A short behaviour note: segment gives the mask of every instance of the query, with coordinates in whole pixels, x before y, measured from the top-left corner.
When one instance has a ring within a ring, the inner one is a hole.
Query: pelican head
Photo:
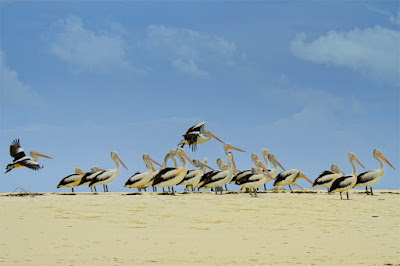
[[[182,156],[184,158],[193,165],[195,166],[192,161],[186,153],[183,148],[179,147],[178,147],[175,152],[175,155],[178,156]]]
[[[264,156],[268,156],[269,152],[264,148],[262,149],[262,153]]]
[[[341,170],[338,165],[334,164],[332,164],[331,167],[331,171],[337,174],[345,175]]]
[[[268,154],[268,160],[272,162],[274,162],[279,166],[285,171],[285,169],[277,160],[274,155],[275,154],[269,153]]]
[[[265,173],[268,177],[272,178],[271,175],[270,175],[268,170],[262,162],[261,160],[256,160],[255,163],[258,169],[263,169],[264,171],[264,175]]]
[[[111,154],[111,156],[112,160],[116,160],[120,162],[124,167],[124,168],[128,170],[124,163],[122,162],[118,155],[116,151],[112,151]]]
[[[53,159],[53,158],[46,155],[40,153],[36,151],[30,151],[30,156],[35,159],[37,160],[38,158],[38,156],[45,157],[43,158]]]
[[[75,168],[75,173],[78,174],[84,175],[86,173],[82,171],[81,168],[77,168],[79,167]]]
[[[215,136],[212,132],[208,130],[203,128],[202,132],[204,136],[208,137],[212,137],[214,138],[222,143],[224,143],[222,140]]]
[[[221,158],[217,158],[216,162],[218,166],[219,166],[224,163],[222,159]]]
[[[251,155],[251,159],[253,162],[253,163],[257,164],[256,163],[259,159],[258,155],[254,153],[252,154]]]
[[[386,159],[386,158],[381,152],[380,150],[376,149],[374,149],[373,152],[374,157],[376,158],[378,157],[382,159],[390,166],[394,169],[396,168]]]
[[[147,154],[143,154],[143,155],[142,157],[145,162],[149,161],[159,166],[162,166],[154,160]]]
[[[239,151],[244,152],[246,152],[240,149],[235,147],[228,143],[224,143],[224,146],[223,146],[225,154],[228,155],[228,150],[230,149]]]
[[[356,161],[361,167],[365,168],[355,155],[354,153],[350,152],[348,155],[349,160],[350,162],[352,161]]]
[[[313,183],[303,172],[299,171],[298,178],[302,178],[306,179],[309,183],[313,184]]]

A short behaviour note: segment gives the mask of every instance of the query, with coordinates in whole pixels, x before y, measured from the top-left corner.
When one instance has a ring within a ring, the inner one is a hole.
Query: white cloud
[[[400,25],[400,10],[396,12],[398,13],[397,14],[393,14],[390,12],[383,9],[379,9],[379,8],[369,5],[367,5],[367,8],[371,11],[379,14],[382,15],[388,19],[388,21],[389,21],[395,25]]]
[[[302,59],[321,64],[329,64],[343,67],[347,67],[368,77],[385,82],[396,84],[400,84],[400,73],[399,60],[400,54],[399,50],[400,40],[400,32],[378,26],[372,28],[360,29],[356,28],[346,32],[331,31],[324,35],[319,37],[314,40],[307,43],[305,34],[299,34],[291,43],[291,52],[296,56]]]
[[[4,54],[0,50],[0,59],[1,81],[1,94],[2,104],[7,104],[15,107],[20,108],[22,103],[23,105],[27,104],[33,106],[38,106],[43,104],[43,103],[38,94],[28,85],[21,81],[16,71],[8,67],[5,62]]]
[[[110,26],[110,30],[95,31],[85,28],[81,19],[77,17],[72,16],[59,21],[55,24],[55,28],[51,35],[50,52],[60,59],[74,66],[78,67],[77,71],[82,71],[101,72],[101,73],[125,69],[130,69],[130,65],[126,58],[127,44],[123,37],[124,31],[121,27],[114,24]]]
[[[154,25],[147,26],[147,38],[145,43],[147,48],[151,50],[152,54],[157,56],[158,59],[169,61],[174,68],[181,72],[195,76],[207,76],[210,68],[212,64],[223,65],[234,65],[237,54],[237,49],[235,44],[217,36],[211,36],[188,29],[180,28],[176,28]]]

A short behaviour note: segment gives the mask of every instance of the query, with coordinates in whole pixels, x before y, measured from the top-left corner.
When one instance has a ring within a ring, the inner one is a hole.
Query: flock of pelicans
[[[296,181],[303,177],[315,187],[327,187],[328,192],[339,192],[342,200],[342,192],[346,192],[349,200],[348,191],[354,187],[366,187],[366,193],[373,195],[372,186],[380,180],[384,173],[384,162],[395,169],[378,149],[374,149],[373,156],[380,163],[380,168],[358,174],[355,162],[365,168],[353,153],[348,153],[348,158],[353,170],[351,174],[345,175],[337,165],[333,164],[330,171],[323,171],[313,183],[303,172],[296,169],[285,170],[272,153],[269,153],[266,149],[262,149],[262,155],[265,165],[256,154],[252,154],[251,158],[254,164],[249,170],[241,171],[236,168],[233,153],[229,150],[244,151],[222,141],[204,127],[205,121],[192,127],[183,135],[184,139],[178,144],[178,148],[167,153],[162,164],[158,163],[147,154],[143,154],[143,159],[148,171],[143,173],[137,172],[126,181],[125,187],[141,190],[151,186],[155,192],[157,187],[172,189],[174,195],[174,185],[185,185],[187,189],[210,189],[222,193],[222,186],[232,182],[247,190],[251,196],[257,196],[257,189],[270,181],[274,181],[273,186],[288,186],[292,192],[291,184],[301,189]],[[75,173],[63,178],[57,187],[70,187],[74,193],[74,186],[86,185],[97,192],[96,186],[103,185],[104,192],[108,192],[107,184],[118,178],[120,170],[120,164],[127,169],[115,150],[110,155],[116,166],[115,169],[105,170],[94,166],[90,172],[84,172],[79,168],[75,168]],[[207,158],[202,162],[196,159],[191,160],[183,148],[186,144],[195,152],[197,145],[210,140],[212,137],[223,143],[224,151],[226,155],[226,165],[221,158],[217,158],[218,169],[214,169],[207,165]],[[37,171],[42,168],[38,163],[39,156],[51,159],[50,157],[34,151],[30,152],[31,157],[25,155],[18,138],[10,146],[10,155],[14,158],[13,163],[7,165],[6,173],[15,168],[27,167]],[[169,160],[174,161],[174,167],[166,167]],[[188,163],[192,164],[196,169],[188,169]],[[176,158],[182,163],[179,168]],[[282,168],[283,172],[278,173],[278,167]],[[154,165],[161,167],[156,171]],[[271,163],[274,168],[269,168]],[[207,168],[211,170],[207,172]]]

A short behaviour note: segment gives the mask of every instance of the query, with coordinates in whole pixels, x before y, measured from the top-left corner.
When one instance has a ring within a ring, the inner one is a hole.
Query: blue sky
[[[265,148],[272,152],[286,169],[299,169],[312,179],[335,162],[346,173],[352,172],[346,154],[353,151],[367,169],[375,169],[379,166],[372,155],[372,150],[377,147],[396,168],[400,167],[399,151],[400,23],[398,1],[343,1],[321,2],[295,1],[184,2],[30,1],[1,1],[1,118],[0,165],[3,170],[10,161],[9,146],[13,139],[19,138],[26,152],[35,150],[55,158],[38,160],[46,167],[36,172],[26,169],[16,169],[0,177],[0,191],[11,191],[20,186],[32,191],[57,191],[56,186],[62,178],[72,173],[75,167],[81,167],[84,171],[95,165],[104,168],[114,168],[109,152],[117,151],[129,170],[122,169],[119,177],[109,185],[110,191],[127,191],[122,185],[134,172],[146,170],[141,155],[147,153],[159,162],[180,141],[187,128],[201,121],[207,121],[206,127],[223,140],[248,152],[234,155],[239,169],[248,169],[251,165],[250,154]],[[225,157],[220,143],[213,140],[199,146],[195,153],[187,149],[189,156],[200,159],[207,157],[213,167],[217,157]],[[375,188],[400,188],[399,172],[386,166],[385,175]],[[75,191],[88,191],[88,187],[80,187]],[[305,188],[311,185],[299,181]]]

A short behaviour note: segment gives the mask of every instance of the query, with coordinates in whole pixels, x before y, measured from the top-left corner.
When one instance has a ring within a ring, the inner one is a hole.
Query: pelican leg
[[[227,186],[225,183],[225,190],[228,191]]]
[[[293,192],[293,191],[290,185],[289,186],[289,187],[291,191],[292,194]]]
[[[147,192],[145,187],[144,190],[146,192]]]
[[[175,195],[174,187],[172,185],[172,195]]]
[[[91,192],[93,192],[93,188],[91,187],[90,186]]]
[[[371,195],[373,195],[373,192],[372,187],[371,185],[370,190]]]
[[[254,196],[257,197],[257,189],[253,189],[254,191]]]
[[[105,185],[103,183],[103,191],[106,192],[105,189]]]
[[[330,194],[329,189],[329,187],[327,187],[328,194]]]
[[[94,189],[97,194],[97,190],[95,186],[94,185]]]
[[[340,192],[340,196],[342,200],[342,192]]]
[[[366,189],[366,193],[368,196],[369,193],[367,185],[365,188]]]
[[[267,190],[266,185],[265,183],[264,185],[264,190],[266,191]]]
[[[348,192],[346,192],[347,194],[347,200],[349,200],[349,196]]]
[[[162,186],[163,192],[166,192],[164,190],[164,186],[163,188]]]
[[[105,186],[106,186],[106,191],[109,192],[107,183]]]
[[[74,188],[72,186],[71,190],[72,188],[72,192],[74,192]]]
[[[168,192],[170,192],[171,191],[169,186],[168,188]]]

